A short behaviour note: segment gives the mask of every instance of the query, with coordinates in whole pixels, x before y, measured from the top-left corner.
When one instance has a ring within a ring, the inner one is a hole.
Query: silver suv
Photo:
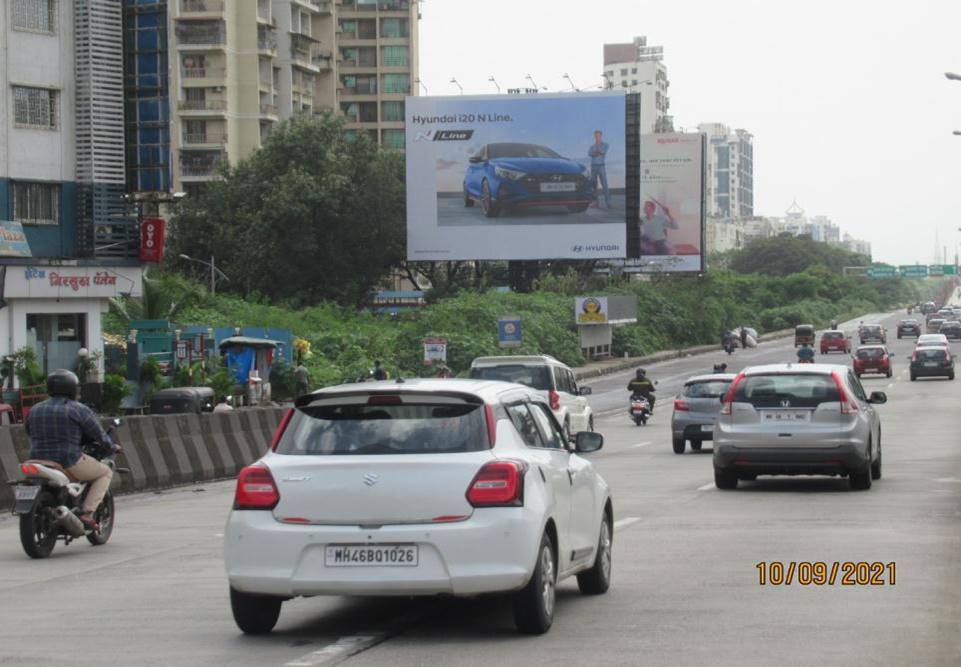
[[[721,399],[725,395],[736,374],[712,374],[693,377],[687,380],[680,394],[674,401],[671,427],[672,425],[673,452],[681,455],[685,450],[686,442],[690,441],[692,451],[700,451],[702,442],[712,440],[716,418],[721,408]]]
[[[873,479],[881,478],[881,419],[873,406],[888,401],[884,392],[873,392],[869,397],[851,370],[845,366],[822,364],[803,365],[779,364],[747,368],[735,378],[725,397],[715,428],[713,450],[715,482],[718,489],[735,489],[740,479],[754,480],[758,475],[796,475],[801,474],[849,476],[851,489],[869,489]]]

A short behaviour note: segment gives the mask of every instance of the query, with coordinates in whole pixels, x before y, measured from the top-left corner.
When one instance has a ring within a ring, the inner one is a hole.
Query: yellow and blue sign
[[[23,227],[20,222],[0,220],[0,256],[7,257],[18,257],[27,258],[32,257],[32,252],[26,237]]]

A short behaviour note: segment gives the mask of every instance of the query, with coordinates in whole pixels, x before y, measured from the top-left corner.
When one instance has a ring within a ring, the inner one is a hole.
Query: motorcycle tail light
[[[40,471],[35,464],[25,464],[20,465],[21,472],[25,475],[38,475]]]

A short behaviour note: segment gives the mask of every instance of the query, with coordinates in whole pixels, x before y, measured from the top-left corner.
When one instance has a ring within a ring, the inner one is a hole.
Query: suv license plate
[[[30,501],[35,499],[38,495],[41,489],[41,486],[34,486],[20,485],[15,488],[15,500],[20,501]]]
[[[807,422],[811,413],[804,411],[778,410],[773,411],[768,411],[764,412],[764,421],[783,422]]]
[[[418,545],[328,545],[325,549],[325,566],[330,567],[416,567],[418,563]]]

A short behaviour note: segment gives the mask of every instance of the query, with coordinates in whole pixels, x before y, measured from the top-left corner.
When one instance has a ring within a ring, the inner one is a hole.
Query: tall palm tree
[[[117,297],[109,299],[111,310],[121,318],[128,328],[132,320],[174,320],[178,314],[186,308],[203,300],[204,294],[202,289],[178,276],[170,275],[153,276],[144,274],[142,297]]]

